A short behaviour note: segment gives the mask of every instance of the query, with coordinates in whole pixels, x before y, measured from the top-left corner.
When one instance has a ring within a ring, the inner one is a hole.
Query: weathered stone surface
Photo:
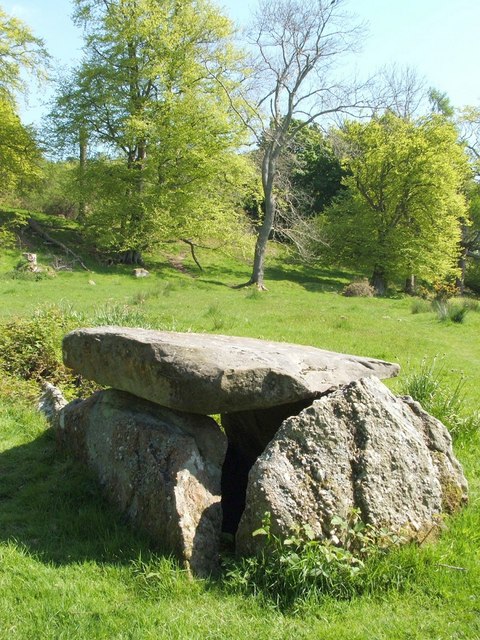
[[[249,472],[252,466],[274,436],[285,419],[298,414],[303,409],[311,404],[311,399],[263,409],[222,414],[221,421],[228,440],[228,445],[222,475],[222,489],[223,531],[234,535],[237,530],[240,518],[245,506],[245,497]]]
[[[423,536],[437,524],[439,515],[459,508],[467,499],[467,485],[461,467],[452,452],[451,439],[445,427],[409,398],[397,398],[376,378],[366,378],[354,382],[314,402],[297,416],[288,418],[250,471],[245,508],[237,533],[237,551],[241,554],[254,553],[262,543],[260,537],[252,537],[251,533],[260,526],[265,511],[271,512],[273,532],[285,537],[295,524],[309,524],[318,537],[328,537],[331,533],[331,520],[334,515],[346,516],[353,507],[359,508],[364,522],[384,527],[412,538]]]
[[[164,332],[114,327],[75,330],[63,339],[64,363],[85,377],[173,409],[202,414],[224,413],[265,408],[315,397],[328,390],[364,376],[391,377],[398,373],[399,366],[378,360],[330,352],[311,347],[216,335]]]
[[[57,434],[60,445],[88,464],[96,473],[108,498],[135,524],[148,533],[157,545],[185,562],[196,575],[205,575],[216,570],[218,559],[218,549],[222,518],[220,499],[221,470],[226,448],[226,439],[218,426],[211,418],[176,412],[116,390],[107,390],[95,394],[85,401],[71,403],[62,409],[59,416]]]
[[[67,404],[67,402],[60,390],[49,382],[45,382],[42,386],[42,393],[38,403],[37,409],[41,412],[52,427],[57,428],[58,425],[58,421],[61,409]]]

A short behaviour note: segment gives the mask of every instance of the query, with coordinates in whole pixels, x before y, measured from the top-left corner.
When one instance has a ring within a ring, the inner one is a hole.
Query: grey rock
[[[380,378],[396,376],[399,366],[378,360],[347,355],[304,346],[217,335],[165,332],[115,327],[102,327],[72,331],[63,340],[64,363],[85,377],[102,384],[126,391],[166,407],[205,415],[259,409],[315,398],[325,392],[364,376],[374,375]]]
[[[71,403],[60,410],[57,432],[58,444],[94,470],[108,498],[136,525],[145,531],[159,548],[176,555],[196,575],[208,575],[217,568],[222,516],[220,500],[221,469],[226,449],[226,438],[212,418],[176,412],[116,390],[107,390],[96,393],[85,401]]]
[[[59,389],[49,382],[44,382],[42,386],[42,392],[37,407],[38,411],[43,414],[49,424],[54,428],[58,426],[59,415],[61,410],[67,403],[67,401]]]
[[[134,277],[139,278],[149,277],[150,276],[150,272],[147,270],[143,268],[135,268],[133,271],[133,273]]]
[[[454,512],[467,501],[467,484],[460,465],[453,455],[450,436],[446,428],[409,398],[397,398],[376,378],[366,378],[354,382],[314,402],[298,415],[287,419],[250,471],[246,497],[246,505],[237,533],[237,553],[254,554],[262,545],[262,537],[252,537],[252,532],[260,526],[265,512],[271,512],[272,532],[283,537],[297,524],[308,524],[319,539],[332,536],[332,517],[336,515],[347,518],[353,507],[360,509],[363,522],[401,534],[407,539],[421,539],[438,526],[440,514]]]

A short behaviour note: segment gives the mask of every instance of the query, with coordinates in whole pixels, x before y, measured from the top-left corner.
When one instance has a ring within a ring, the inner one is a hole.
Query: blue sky
[[[425,76],[428,84],[448,94],[455,106],[460,107],[469,104],[480,105],[480,0],[349,0],[348,9],[368,24],[368,34],[361,53],[355,57],[355,66],[367,74],[384,65],[395,64],[415,68],[420,76]],[[13,13],[24,20],[36,34],[44,39],[48,49],[57,61],[57,65],[68,65],[79,56],[81,44],[80,32],[71,24],[72,5],[68,0],[0,0],[2,7],[9,13]],[[253,1],[246,3],[241,0],[220,0],[219,6],[223,6],[228,14],[239,23],[245,23],[255,5]],[[22,106],[22,114],[25,121],[36,121],[41,113],[41,105],[48,93],[46,87],[39,93],[33,87],[29,96],[29,107]]]

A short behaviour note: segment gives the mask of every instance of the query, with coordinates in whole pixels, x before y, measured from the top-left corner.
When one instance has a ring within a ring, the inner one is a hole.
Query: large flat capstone
[[[343,354],[311,347],[246,338],[204,334],[165,332],[111,326],[75,330],[64,337],[63,354],[65,364],[86,378],[122,390],[172,409],[206,415],[267,408],[317,397],[330,390],[366,376],[375,376],[381,379],[393,377],[400,371],[398,365],[375,359]]]

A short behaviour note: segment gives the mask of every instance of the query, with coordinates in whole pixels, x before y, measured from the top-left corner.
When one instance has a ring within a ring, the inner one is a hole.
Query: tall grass
[[[465,379],[464,375],[460,375],[454,384],[446,384],[443,379],[442,373],[445,367],[445,362],[439,363],[438,358],[423,360],[418,370],[412,372],[403,379],[401,389],[403,393],[418,401],[426,411],[441,421],[455,437],[469,435],[480,430],[480,415],[478,411],[466,414],[464,406],[464,391]]]

